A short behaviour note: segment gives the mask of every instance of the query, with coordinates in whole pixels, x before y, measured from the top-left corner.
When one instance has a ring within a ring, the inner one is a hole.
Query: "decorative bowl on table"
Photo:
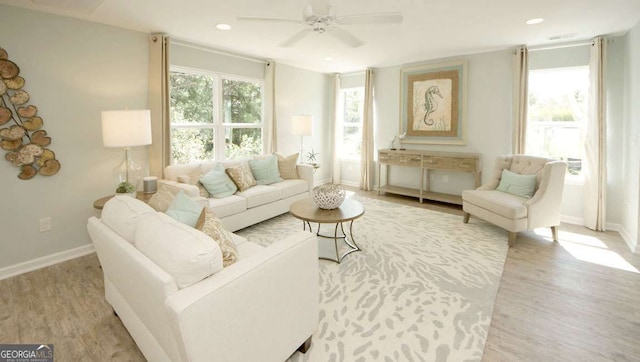
[[[312,191],[312,197],[315,204],[321,209],[329,209],[329,210],[338,208],[343,202],[345,198],[346,194],[345,190],[338,185],[332,184],[326,184],[315,187]]]

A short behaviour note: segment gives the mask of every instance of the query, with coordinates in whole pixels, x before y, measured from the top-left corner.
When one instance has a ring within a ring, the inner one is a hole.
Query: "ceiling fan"
[[[403,18],[401,13],[383,13],[340,16],[336,16],[331,6],[326,6],[326,13],[314,13],[314,9],[311,5],[307,5],[303,12],[302,20],[282,18],[256,17],[249,16],[237,17],[238,20],[245,21],[252,21],[273,22],[302,24],[308,27],[298,32],[291,37],[280,44],[281,47],[288,47],[292,46],[313,32],[320,34],[328,34],[354,48],[361,46],[365,43],[350,32],[339,27],[345,25],[381,24],[396,23],[401,23]]]

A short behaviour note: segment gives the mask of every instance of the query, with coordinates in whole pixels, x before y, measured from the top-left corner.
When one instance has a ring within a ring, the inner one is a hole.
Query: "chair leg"
[[[306,353],[309,349],[311,347],[312,337],[311,335],[310,337],[296,350],[302,353]]]
[[[558,226],[551,226],[552,236],[554,242],[557,242],[558,240]]]
[[[465,212],[464,215],[463,219],[463,223],[468,223],[470,216],[470,214]]]
[[[508,239],[508,245],[511,246],[515,245],[516,240],[517,236],[517,232],[509,232]]]

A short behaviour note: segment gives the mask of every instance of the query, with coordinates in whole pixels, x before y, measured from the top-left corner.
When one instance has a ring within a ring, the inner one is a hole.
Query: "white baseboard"
[[[607,230],[617,231],[621,236],[627,245],[633,253],[640,253],[640,246],[637,239],[632,237],[626,229],[620,224],[607,224]]]
[[[317,186],[330,183],[332,182],[331,178],[326,178],[328,179],[314,180],[314,186]]]
[[[360,186],[358,182],[344,181],[341,180],[341,184],[347,186],[358,188]]]
[[[77,248],[57,253],[39,258],[13,265],[0,269],[0,280],[6,279],[18,275],[39,269],[79,257],[93,253],[95,249],[93,244],[89,244]]]

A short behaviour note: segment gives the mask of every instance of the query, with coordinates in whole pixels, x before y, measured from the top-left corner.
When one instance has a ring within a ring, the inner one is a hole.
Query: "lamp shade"
[[[312,127],[313,117],[310,115],[298,115],[292,117],[292,134],[299,136],[312,136]]]
[[[111,111],[102,111],[102,127],[103,145],[106,147],[128,147],[148,145],[152,143],[151,129],[150,110],[115,110]]]

